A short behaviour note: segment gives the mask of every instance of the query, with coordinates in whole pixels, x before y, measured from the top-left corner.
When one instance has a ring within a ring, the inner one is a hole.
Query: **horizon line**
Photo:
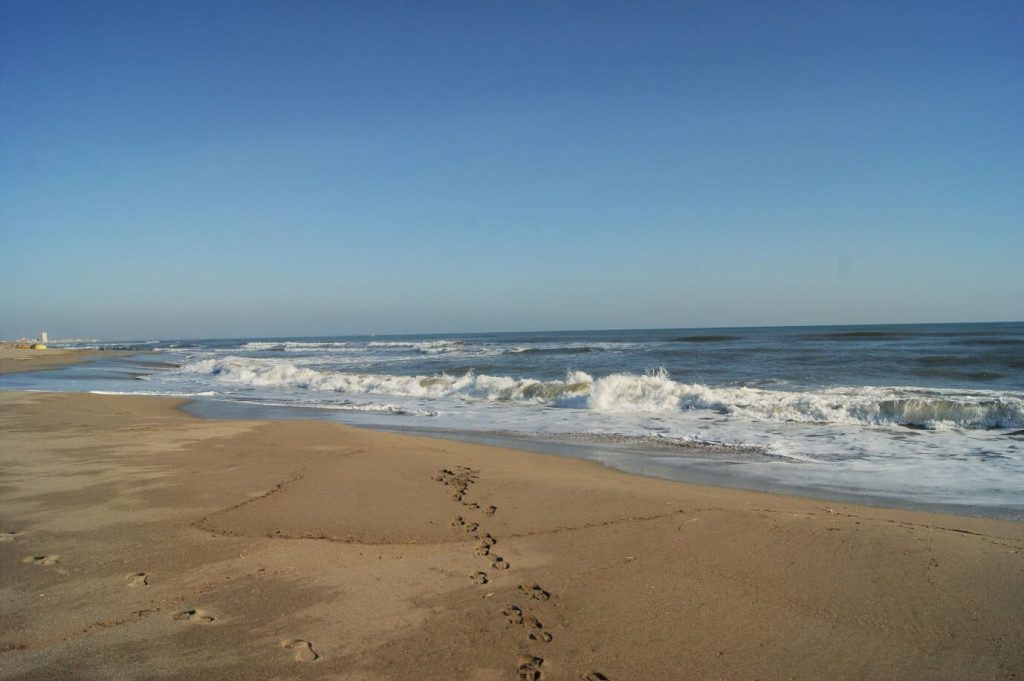
[[[971,324],[1024,324],[1024,319],[1014,320],[961,321],[949,322],[902,322],[815,324],[775,324],[734,326],[658,327],[626,327],[571,329],[548,329],[473,331],[405,332],[392,333],[382,332],[302,335],[298,334],[282,336],[249,335],[231,336],[190,336],[155,338],[137,338],[51,339],[50,343],[71,342],[151,342],[187,340],[193,341],[206,340],[228,340],[243,339],[286,340],[300,338],[310,339],[372,337],[384,336],[397,337],[422,336],[469,336],[505,334],[579,333],[646,331],[693,331],[804,328],[824,328],[847,327],[851,328],[874,327],[947,326]],[[15,339],[4,339],[0,342],[14,342],[39,338],[26,336]]]

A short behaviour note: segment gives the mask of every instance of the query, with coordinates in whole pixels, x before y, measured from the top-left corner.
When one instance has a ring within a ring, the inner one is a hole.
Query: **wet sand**
[[[623,474],[589,462],[463,443],[365,431],[320,421],[203,421],[180,412],[181,401],[140,397],[0,392],[0,575],[0,679],[454,679],[458,680],[895,679],[1008,679],[1024,677],[1024,523],[899,511],[684,484]]]

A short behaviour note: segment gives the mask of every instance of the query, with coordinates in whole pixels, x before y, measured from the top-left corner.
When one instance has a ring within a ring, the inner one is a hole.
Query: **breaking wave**
[[[464,342],[459,340],[434,340],[430,341],[374,341],[367,343],[367,347],[371,348],[404,349],[414,350],[423,354],[433,355],[454,352],[461,350],[464,346]]]
[[[503,351],[504,354],[515,355],[538,355],[542,354],[563,355],[568,355],[607,351],[626,351],[639,348],[643,344],[635,343],[613,342],[592,342],[590,343],[559,343],[549,344],[519,345]]]
[[[598,351],[601,349],[584,345],[582,346],[539,347],[518,347],[505,351],[505,354],[553,354],[557,355],[572,354],[583,354]]]
[[[545,382],[529,379],[482,375],[468,372],[460,376],[441,374],[430,376],[409,376],[322,371],[298,366],[289,361],[227,357],[222,359],[206,359],[184,365],[180,369],[188,373],[209,374],[223,381],[262,387],[282,387],[335,392],[350,394],[370,394],[415,397],[433,397],[456,396],[491,400],[512,401],[555,402],[562,398],[587,391],[593,381],[588,374],[569,375],[574,380]]]
[[[948,392],[915,388],[838,387],[816,391],[789,391],[742,387],[722,387],[676,382],[663,369],[646,374],[616,373],[596,379],[582,371],[569,372],[563,380],[546,381],[480,374],[470,371],[458,376],[443,373],[429,376],[412,376],[353,373],[311,369],[284,360],[226,357],[195,361],[182,366],[180,372],[211,375],[215,380],[252,386],[424,398],[454,398],[521,402],[613,412],[668,412],[686,410],[705,410],[748,419],[808,423],[840,423],[907,426],[931,429],[987,429],[1024,427],[1024,398],[980,390]]]
[[[243,344],[240,349],[246,351],[272,351],[295,352],[306,352],[316,350],[341,350],[350,348],[350,343],[346,342],[309,342],[287,341],[255,341]]]

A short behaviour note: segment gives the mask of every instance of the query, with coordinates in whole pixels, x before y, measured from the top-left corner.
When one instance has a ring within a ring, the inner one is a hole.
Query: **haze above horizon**
[[[689,328],[1021,320],[1024,307],[1024,5],[1018,2],[412,3],[376,2],[115,2],[0,3],[0,229],[6,255],[0,276],[0,338],[48,332],[53,337],[146,338],[281,337],[534,329]]]

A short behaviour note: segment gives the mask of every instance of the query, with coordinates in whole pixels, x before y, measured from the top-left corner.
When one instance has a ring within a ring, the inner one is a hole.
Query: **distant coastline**
[[[39,350],[16,348],[17,342],[0,342],[0,374],[20,372],[29,372],[55,368],[66,365],[85,361],[105,352],[102,350],[88,350],[49,348]]]

